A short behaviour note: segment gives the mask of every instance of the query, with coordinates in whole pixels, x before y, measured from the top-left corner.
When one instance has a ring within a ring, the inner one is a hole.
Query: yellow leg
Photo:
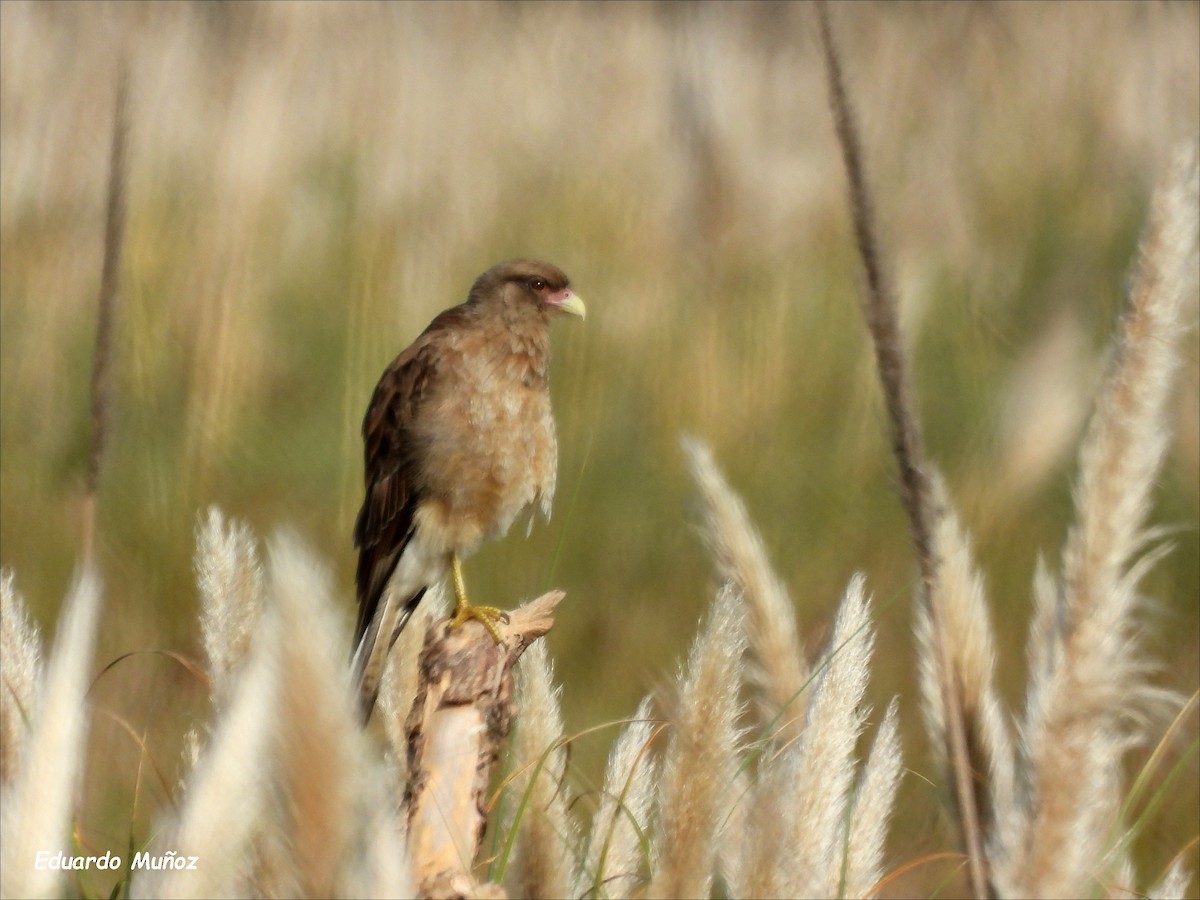
[[[480,622],[487,630],[497,644],[504,643],[496,622],[507,618],[504,612],[497,608],[486,606],[475,606],[470,604],[467,597],[460,559],[456,554],[451,554],[451,563],[453,584],[456,602],[456,606],[451,625],[456,628],[472,618]]]

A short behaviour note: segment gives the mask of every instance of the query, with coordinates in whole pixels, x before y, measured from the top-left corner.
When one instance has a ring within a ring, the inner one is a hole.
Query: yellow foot
[[[479,606],[464,604],[457,607],[451,623],[451,628],[457,628],[469,619],[474,619],[480,622],[487,630],[497,644],[504,643],[497,623],[508,620],[507,614],[500,609],[488,606]]]
[[[462,574],[461,563],[457,554],[451,554],[452,577],[456,601],[455,613],[451,623],[451,628],[457,628],[470,618],[480,622],[487,630],[497,644],[504,643],[497,623],[507,620],[507,616],[502,610],[488,606],[477,606],[470,604],[467,598],[464,579]]]

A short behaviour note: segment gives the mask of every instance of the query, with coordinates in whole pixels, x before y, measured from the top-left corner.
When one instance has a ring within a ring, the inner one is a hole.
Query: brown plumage
[[[359,553],[357,583],[359,609],[355,635],[355,665],[364,719],[371,715],[386,655],[427,589],[451,572],[456,596],[455,622],[477,617],[495,635],[496,610],[467,603],[459,562],[485,541],[503,536],[517,517],[536,503],[548,518],[556,481],[557,448],[548,388],[549,322],[563,311],[583,316],[585,306],[570,288],[566,274],[546,262],[521,259],[495,265],[476,280],[465,303],[440,313],[414,342],[387,367],[374,392],[363,423],[366,494],[353,534]]]

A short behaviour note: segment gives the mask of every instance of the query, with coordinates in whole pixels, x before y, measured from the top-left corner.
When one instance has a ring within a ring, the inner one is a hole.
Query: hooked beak
[[[567,313],[579,316],[583,320],[586,316],[586,307],[582,299],[568,288],[547,296],[546,302],[553,307]]]

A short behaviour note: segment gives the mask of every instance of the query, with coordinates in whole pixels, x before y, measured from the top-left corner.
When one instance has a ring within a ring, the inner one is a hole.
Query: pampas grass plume
[[[279,617],[279,708],[273,752],[278,769],[276,787],[284,817],[282,831],[290,856],[290,870],[303,896],[330,896],[348,874],[341,869],[357,827],[356,804],[368,758],[362,732],[354,716],[349,671],[340,650],[349,644],[348,630],[333,611],[329,572],[292,534],[276,534],[270,545],[271,590],[275,604],[271,612]]]
[[[253,841],[265,824],[271,739],[278,710],[278,654],[275,648],[281,638],[278,621],[270,617],[258,633],[247,663],[240,671],[221,718],[185,784],[185,802],[174,819],[163,824],[162,850],[183,848],[205,862],[194,870],[170,870],[133,880],[134,897],[184,898],[189,897],[238,897],[250,894]]]
[[[937,561],[941,623],[958,690],[981,828],[986,836],[999,822],[1010,822],[1015,814],[1014,749],[1005,711],[993,683],[996,653],[983,577],[975,567],[969,539],[954,512],[945,483],[935,471],[930,475],[930,488],[936,510],[931,540]],[[916,603],[916,624],[921,694],[927,730],[944,767],[950,758],[942,682],[931,603]]]
[[[263,576],[253,535],[245,524],[225,517],[219,507],[213,506],[197,529],[197,544],[194,564],[201,601],[201,635],[211,680],[214,703],[220,707],[231,691],[232,674],[246,654],[251,636],[262,615],[263,599]]]
[[[577,878],[573,895],[598,898],[630,896],[641,882],[640,874],[644,857],[643,840],[647,831],[658,778],[658,763],[649,751],[649,745],[659,726],[650,717],[650,699],[641,702],[633,718],[620,735],[608,759],[599,807],[593,819],[584,866]]]
[[[654,847],[656,871],[647,893],[652,898],[708,897],[713,881],[719,827],[730,799],[727,787],[733,779],[740,736],[737,723],[741,708],[738,696],[745,643],[743,626],[744,604],[734,587],[724,586],[716,596],[707,625],[692,646],[679,691],[679,707],[674,717],[660,782],[660,823]]]
[[[879,728],[854,798],[846,851],[845,880],[841,895],[847,897],[866,897],[881,878],[887,833],[903,768],[903,760],[899,736],[898,700],[893,699]]]
[[[41,644],[38,630],[31,620],[23,596],[14,588],[14,577],[12,571],[4,570],[0,575],[0,717],[0,786],[6,787],[16,780],[19,769],[21,752],[26,743],[41,669]]]
[[[446,613],[446,586],[444,581],[428,591],[389,653],[381,679],[374,719],[379,722],[386,741],[385,755],[395,783],[402,786],[408,779],[408,748],[407,721],[418,686],[419,662],[429,624]]]
[[[30,898],[59,896],[61,888],[62,869],[34,866],[38,851],[71,853],[67,842],[74,799],[85,747],[88,718],[87,691],[100,604],[100,581],[95,571],[86,565],[73,582],[60,619],[58,631],[38,692],[17,779],[6,787],[0,829],[0,896]]]
[[[1000,855],[998,879],[1005,893],[1036,895],[1077,895],[1093,892],[1114,830],[1121,793],[1121,761],[1125,750],[1138,739],[1146,708],[1161,707],[1166,695],[1147,684],[1148,661],[1139,652],[1136,617],[1140,610],[1138,582],[1156,556],[1137,557],[1147,541],[1143,526],[1149,505],[1149,494],[1166,446],[1166,403],[1178,357],[1175,338],[1190,325],[1183,311],[1195,297],[1197,224],[1200,213],[1200,177],[1195,146],[1179,152],[1162,186],[1156,191],[1141,248],[1137,275],[1090,425],[1081,447],[1075,521],[1064,547],[1061,589],[1053,592],[1044,573],[1035,584],[1035,615],[1031,638],[1031,687],[1022,733],[1027,802],[1016,834],[1007,840]]]
[[[749,817],[748,862],[742,867],[747,884],[733,886],[739,895],[760,897],[777,896],[829,897],[838,895],[843,866],[846,818],[855,772],[854,747],[866,719],[860,703],[868,680],[873,641],[862,576],[854,576],[839,609],[829,647],[816,675],[802,733],[799,739],[783,747],[763,765]]]
[[[758,688],[765,722],[780,720],[779,730],[786,739],[797,735],[804,713],[804,703],[800,695],[809,675],[799,638],[793,604],[786,588],[773,571],[764,546],[741,500],[724,479],[709,449],[697,439],[685,435],[681,442],[704,503],[703,535],[713,555],[719,579],[737,586],[745,601],[747,641],[753,663],[747,671]]]
[[[535,641],[523,655],[516,670],[516,686],[521,710],[513,745],[513,757],[516,771],[510,786],[523,807],[515,826],[518,830],[513,861],[506,878],[515,896],[534,898],[566,897],[572,884],[576,840],[575,829],[567,807],[565,784],[567,757],[562,745],[563,728],[557,687],[544,641]]]

